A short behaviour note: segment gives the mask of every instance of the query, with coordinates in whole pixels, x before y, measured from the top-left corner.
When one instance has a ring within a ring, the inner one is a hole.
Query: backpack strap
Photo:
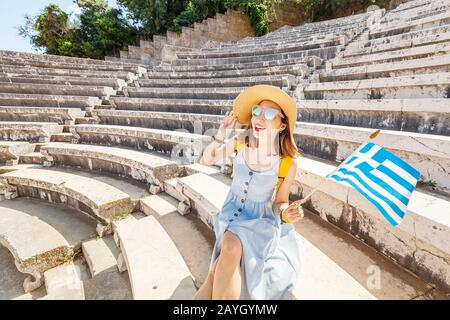
[[[276,190],[277,193],[279,189],[280,188],[282,183],[285,179],[292,163],[293,159],[292,157],[286,156],[282,158],[280,163],[278,175],[278,180]]]

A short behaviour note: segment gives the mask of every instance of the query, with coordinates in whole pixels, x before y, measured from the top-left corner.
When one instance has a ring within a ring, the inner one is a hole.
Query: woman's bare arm
[[[289,196],[291,187],[295,180],[296,175],[297,171],[297,163],[295,159],[294,159],[288,172],[276,195],[274,202],[273,209],[278,216],[284,208],[285,210],[284,216],[291,222],[295,222],[303,217],[303,212],[301,207],[296,201],[289,205]]]

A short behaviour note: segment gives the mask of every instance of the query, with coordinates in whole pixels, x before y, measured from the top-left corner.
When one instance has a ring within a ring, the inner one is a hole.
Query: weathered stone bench
[[[450,102],[446,99],[380,99],[374,100],[346,99],[344,100],[303,100],[299,101],[300,108],[298,109],[299,119],[304,122],[309,122],[325,124],[345,125],[346,126],[405,131],[450,136]]]
[[[61,85],[84,85],[97,87],[102,86],[111,87],[115,89],[120,89],[126,85],[126,81],[122,79],[118,78],[101,78],[85,77],[63,76],[62,77],[56,76],[39,76],[35,75],[31,76],[27,75],[18,75],[12,76],[8,74],[2,73],[0,76],[0,82],[13,83],[27,83],[38,84]]]
[[[174,243],[164,229],[152,215],[138,220],[136,219],[127,219],[119,221],[115,223],[115,232],[121,252],[121,256],[118,263],[126,265],[129,276],[134,300],[150,299],[152,300],[183,299],[191,300],[196,291],[191,273]],[[124,270],[125,267],[119,265],[119,270]]]
[[[195,72],[218,72],[240,70],[269,68],[271,67],[276,68],[288,65],[301,65],[305,64],[310,67],[314,68],[322,64],[322,59],[316,56],[312,55],[310,56],[300,57],[288,59],[253,62],[234,64],[233,63],[216,65],[196,65],[192,66],[186,65],[159,65],[154,68],[154,72],[166,72],[175,73],[184,72],[188,73]],[[148,75],[152,75],[151,71]]]
[[[288,52],[312,49],[330,46],[335,46],[340,44],[344,44],[348,40],[344,40],[339,37],[315,41],[308,40],[306,41],[300,41],[297,43],[290,43],[286,44],[278,42],[271,46],[256,47],[252,47],[247,50],[242,49],[238,51],[234,50],[225,50],[212,52],[190,53],[178,53],[177,55],[178,59],[208,59],[230,57],[236,57],[251,56],[284,53]]]
[[[33,94],[61,95],[82,96],[104,97],[107,98],[111,95],[115,95],[116,91],[110,87],[101,87],[62,85],[33,84],[10,84],[0,83],[0,92],[5,93]]]
[[[134,111],[127,110],[96,110],[92,112],[94,116],[99,118],[101,124],[151,128],[172,131],[172,130],[183,129],[189,132],[199,134],[204,134],[206,130],[217,129],[223,117],[218,115],[208,114],[183,113],[175,112]],[[211,130],[211,135],[217,131],[215,130]]]
[[[148,79],[200,79],[204,78],[207,79],[218,78],[223,78],[257,76],[291,74],[304,77],[309,74],[310,70],[307,64],[287,64],[278,66],[270,67],[256,68],[209,71],[189,71],[185,72],[181,71],[155,71],[147,73]],[[139,83],[147,80],[139,80]]]
[[[355,80],[331,82],[310,83],[303,87],[297,86],[298,95],[300,99],[315,99],[319,100],[328,99],[360,99],[413,98],[448,98],[448,92],[447,88],[450,83],[450,73],[432,73],[430,74],[421,74],[409,76],[403,76],[384,78],[380,78],[361,80]]]
[[[421,46],[415,46],[411,48],[395,50],[385,52],[373,53],[368,53],[363,55],[353,56],[345,56],[345,50],[342,58],[337,57],[337,58],[330,62],[332,68],[335,69],[358,66],[373,63],[390,62],[407,59],[416,58],[421,58],[441,54],[446,54],[450,52],[450,42],[442,42],[444,43],[433,44]],[[450,41],[450,32],[449,34],[449,41]]]
[[[180,171],[178,165],[174,162],[164,158],[151,154],[123,148],[78,144],[56,143],[51,143],[40,146],[40,153],[47,157],[47,165],[59,165],[80,167],[92,170],[103,171],[128,177],[138,181],[144,182],[150,186],[150,192],[154,194],[160,192],[163,187],[164,180],[177,177]]]
[[[31,144],[27,142],[7,141],[0,141],[0,164],[4,164],[8,166],[12,165],[17,164],[20,156],[34,151],[35,145]]]
[[[395,22],[381,25],[377,28],[372,29],[369,34],[369,39],[374,39],[382,37],[388,35],[399,34],[415,30],[420,30],[431,27],[435,26],[439,26],[443,24],[447,24],[450,20],[450,12],[445,12],[443,13],[428,17],[422,19],[414,20],[410,22],[402,23]]]
[[[85,300],[85,297],[83,283],[73,263],[68,263],[53,268],[46,271],[44,273],[45,284],[47,295],[38,300]]]
[[[297,83],[294,75],[284,74],[279,75],[269,75],[248,77],[248,76],[229,78],[222,78],[219,80],[222,87],[238,87],[251,86],[257,84],[264,84],[291,89],[296,86]],[[179,87],[184,88],[189,88],[191,87],[198,88],[218,87],[217,79],[143,79],[136,82],[140,87],[161,88],[175,88]]]
[[[130,97],[147,98],[160,98],[181,99],[185,98],[192,99],[233,99],[247,87],[228,87],[220,88],[222,87],[206,88],[137,88],[129,87],[124,89],[124,93]]]
[[[144,128],[131,127],[107,125],[75,125],[70,127],[70,131],[79,138],[81,143],[108,145],[121,145],[139,149],[150,150],[170,154],[174,161],[186,162],[191,162],[196,158],[200,156],[200,153],[206,145],[211,141],[211,137],[180,131],[172,131]]]
[[[110,78],[118,78],[126,80],[132,80],[137,79],[137,75],[131,72],[125,71],[113,71],[115,72],[98,70],[97,71],[85,70],[79,70],[56,68],[42,68],[26,66],[10,66],[0,65],[0,72],[9,74],[14,75],[35,75],[37,76],[41,75],[54,76],[73,76],[77,77]]]
[[[50,202],[63,204],[89,214],[103,225],[108,226],[113,219],[118,216],[122,216],[131,213],[134,209],[135,204],[132,201],[129,195],[110,185],[90,178],[64,172],[52,170],[35,168],[27,168],[8,172],[0,175],[0,182],[11,185],[17,188],[19,196],[26,196]]]
[[[389,77],[419,74],[426,74],[450,71],[450,54],[443,55],[437,55],[429,57],[414,59],[406,59],[402,61],[375,63],[353,67],[335,69],[328,71],[324,71],[316,73],[315,78],[322,82],[365,79],[370,79],[382,77]]]
[[[21,66],[21,65],[33,67],[48,68],[73,69],[72,70],[108,71],[112,72],[119,71],[124,71],[136,73],[139,75],[145,74],[146,69],[140,66],[137,66],[118,64],[113,63],[109,64],[88,64],[70,63],[54,62],[38,60],[28,59],[19,59],[4,57],[0,57],[0,65],[16,65]]]
[[[50,140],[51,135],[62,132],[63,126],[57,123],[45,122],[0,122],[0,140],[17,141],[40,142],[46,142]]]
[[[25,52],[12,51],[0,50],[0,57],[4,58],[23,59],[29,59],[33,60],[55,62],[62,63],[74,63],[82,65],[109,65],[130,66],[139,67],[137,66],[146,67],[142,65],[131,64],[120,62],[109,62],[102,60],[86,58],[81,58],[65,56],[58,55],[40,54],[31,53]]]
[[[44,272],[49,269],[61,264],[72,254],[73,250],[65,238],[57,231],[53,227],[42,220],[19,210],[0,206],[0,244],[8,249],[14,257],[16,267],[21,272],[30,275],[24,280],[23,287],[26,293],[36,289],[42,285],[43,281],[42,277]]]
[[[232,101],[228,100],[221,100],[183,99],[164,99],[150,98],[111,97],[109,100],[116,110],[128,110],[151,111],[180,112],[211,114],[225,114],[227,110],[231,110],[232,105]],[[99,112],[99,109],[95,110]]]
[[[331,46],[322,48],[312,49],[308,49],[294,52],[271,54],[266,54],[254,56],[240,57],[221,58],[205,59],[178,59],[172,60],[171,65],[176,66],[181,66],[179,65],[188,66],[213,65],[228,64],[238,64],[245,63],[287,59],[296,58],[300,58],[310,56],[316,56],[323,59],[328,59],[333,58],[341,47],[340,46]]]
[[[425,185],[429,184],[434,186],[433,189],[448,193],[450,192],[450,186],[449,171],[446,169],[450,167],[450,137],[409,132],[383,130],[374,141],[374,142],[389,150],[406,161],[421,172],[421,184]],[[321,158],[333,161],[341,162],[362,144],[367,141],[369,136],[375,130],[373,129],[308,123],[300,122],[297,126],[294,136],[298,146],[307,154]]]
[[[421,45],[437,43],[445,41],[448,41],[448,35],[450,31],[450,25],[443,25],[436,27],[428,28],[421,30],[413,31],[401,34],[387,36],[375,39],[362,38],[361,40],[356,40],[348,44],[343,52],[339,53],[343,56],[347,56],[371,53],[372,52],[379,52],[411,47]]]
[[[42,107],[4,106],[0,106],[0,121],[19,121],[42,122],[56,122],[59,124],[72,124],[77,117],[84,117],[85,112],[80,109],[74,108],[50,108]]]
[[[5,106],[19,106],[39,107],[62,108],[82,108],[80,109],[92,108],[97,105],[102,103],[100,97],[80,96],[52,95],[30,94],[22,94],[4,93],[0,93],[0,105]]]

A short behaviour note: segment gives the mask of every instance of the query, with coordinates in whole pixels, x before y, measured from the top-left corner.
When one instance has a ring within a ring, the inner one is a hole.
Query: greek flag
[[[419,178],[420,174],[416,169],[401,159],[374,143],[369,142],[364,144],[351,155],[334,171],[326,177],[352,187],[353,187],[376,207],[392,226],[397,226],[402,220],[406,211],[409,200]]]

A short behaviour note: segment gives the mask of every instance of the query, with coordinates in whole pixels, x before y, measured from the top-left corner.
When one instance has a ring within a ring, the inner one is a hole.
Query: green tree
[[[150,38],[155,34],[164,34],[168,29],[169,25],[175,17],[176,17],[185,9],[188,2],[187,0],[117,0],[118,5],[123,8],[127,14],[127,18],[133,21],[134,25],[137,29],[140,36],[144,38]]]
[[[80,8],[81,12],[78,18],[77,26],[71,24],[68,14],[63,11],[55,4],[51,4],[44,8],[42,12],[34,18],[27,15],[25,24],[19,28],[19,34],[30,39],[35,48],[43,50],[49,54],[96,58],[100,59],[107,55],[117,54],[119,50],[129,44],[135,44],[137,32],[122,15],[121,10],[108,7],[105,0],[77,0],[76,3]]]
[[[69,26],[69,16],[56,5],[55,4],[51,4],[44,8],[41,14],[34,18],[28,15],[25,16],[25,24],[19,27],[19,34],[25,37],[29,38],[34,48],[40,50],[44,49],[46,53],[53,54],[70,53],[70,52],[74,46],[75,30]]]

